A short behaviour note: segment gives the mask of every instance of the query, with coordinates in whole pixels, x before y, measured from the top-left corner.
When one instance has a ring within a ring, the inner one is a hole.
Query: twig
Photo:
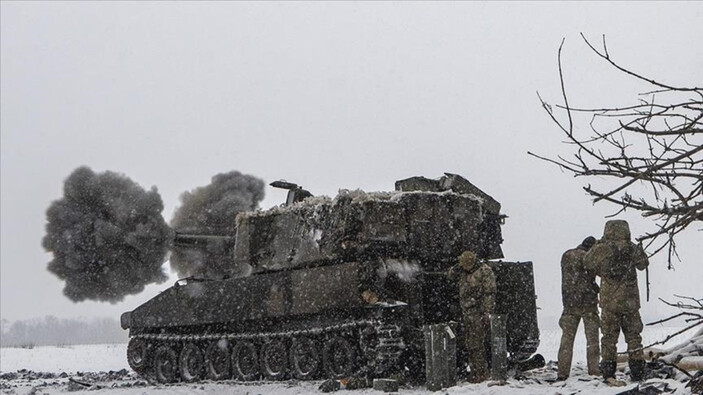
[[[680,367],[673,363],[669,363],[664,361],[658,360],[656,361],[664,365],[672,367],[683,373],[687,376],[692,379],[694,377],[684,369],[680,368]]]
[[[554,165],[576,177],[602,177],[619,180],[615,186],[607,189],[589,185],[584,188],[596,204],[604,201],[619,208],[611,217],[629,209],[640,211],[644,217],[652,218],[658,229],[635,238],[639,241],[647,241],[645,248],[653,247],[649,257],[666,250],[669,268],[673,267],[672,260],[679,257],[676,248],[676,236],[694,223],[703,221],[703,88],[686,88],[672,86],[634,72],[613,61],[603,35],[603,50],[596,49],[582,33],[581,38],[594,53],[625,74],[650,84],[654,88],[638,96],[636,104],[610,107],[572,107],[567,92],[562,57],[565,40],[560,42],[557,59],[562,103],[551,105],[538,94],[541,106],[566,138],[564,143],[573,147],[572,157],[558,155],[554,158],[528,151],[529,155]],[[591,135],[576,133],[579,114],[590,115],[588,126]],[[648,187],[645,192],[638,188],[640,184]],[[559,114],[563,114],[564,120],[560,120]]]

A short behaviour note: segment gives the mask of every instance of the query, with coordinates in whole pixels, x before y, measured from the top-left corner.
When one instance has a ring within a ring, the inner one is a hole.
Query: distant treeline
[[[78,319],[62,319],[52,316],[12,322],[2,320],[0,340],[0,347],[23,347],[28,348],[47,345],[60,346],[67,345],[123,343],[128,340],[127,331],[123,330],[115,319],[110,318]]]

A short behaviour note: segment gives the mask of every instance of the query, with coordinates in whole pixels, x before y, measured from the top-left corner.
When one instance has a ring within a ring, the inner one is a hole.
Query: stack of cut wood
[[[649,348],[645,349],[645,355],[648,359],[660,361],[668,364],[675,365],[678,369],[690,372],[694,372],[699,370],[703,370],[703,325],[691,338],[672,347],[663,349],[661,348]]]

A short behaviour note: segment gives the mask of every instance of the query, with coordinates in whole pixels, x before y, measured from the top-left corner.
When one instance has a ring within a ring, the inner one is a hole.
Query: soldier
[[[477,259],[476,255],[471,251],[467,250],[459,256],[459,265],[450,269],[450,275],[453,279],[458,277],[460,304],[462,308],[464,325],[466,329],[466,349],[468,354],[470,370],[472,374],[471,381],[476,383],[484,381],[489,378],[484,341],[490,327],[490,314],[494,313],[496,288],[495,277],[490,267]]]
[[[623,220],[606,221],[603,238],[593,246],[584,259],[588,270],[593,270],[601,279],[600,304],[602,311],[601,315],[602,335],[601,346],[602,352],[601,371],[605,380],[612,385],[625,384],[615,380],[617,350],[616,346],[620,331],[622,329],[628,347],[630,374],[633,380],[638,381],[643,378],[645,365],[641,334],[643,326],[639,312],[640,304],[636,270],[644,270],[649,264],[648,259],[642,247],[631,242],[629,224]]]
[[[562,332],[561,342],[558,357],[558,369],[557,380],[564,380],[569,377],[571,365],[574,339],[580,321],[583,320],[587,343],[587,366],[589,375],[599,375],[598,365],[600,352],[599,347],[599,321],[597,304],[599,288],[595,281],[595,273],[586,270],[583,259],[587,252],[597,241],[594,237],[588,236],[579,246],[564,253],[561,260],[563,313],[559,321]]]

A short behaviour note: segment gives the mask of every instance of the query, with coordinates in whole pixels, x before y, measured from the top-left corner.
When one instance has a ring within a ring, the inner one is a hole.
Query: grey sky
[[[41,249],[46,207],[61,195],[63,181],[78,165],[124,173],[146,188],[157,185],[166,205],[165,218],[170,220],[181,192],[206,184],[215,173],[236,170],[272,181],[283,178],[303,185],[316,194],[336,195],[337,189],[391,190],[395,180],[415,175],[438,177],[445,171],[461,174],[501,202],[509,220],[503,228],[507,258],[534,261],[542,324],[553,326],[560,309],[559,256],[591,233],[599,238],[609,206],[593,206],[581,188],[583,182],[525,154],[528,150],[549,154],[569,152],[541,107],[534,91],[555,102],[559,97],[556,55],[562,36],[567,38],[563,55],[567,82],[574,105],[630,104],[639,88],[595,58],[577,36],[582,31],[598,43],[601,33],[608,36],[610,54],[623,64],[672,84],[700,86],[703,79],[703,3],[478,3],[261,3],[1,2],[1,314],[3,319],[21,319],[50,314],[62,317],[117,315],[138,305],[172,283],[148,287],[144,293],[114,305],[92,302],[74,304],[61,294],[63,283],[45,270],[50,257]],[[703,273],[701,232],[692,229],[678,243],[682,260],[675,273],[666,271],[663,257],[652,261],[652,297],[670,297],[673,292],[699,296]],[[630,220],[635,235],[652,225],[633,213],[621,217]],[[285,193],[268,188],[264,208],[283,202]],[[655,301],[644,305],[644,317],[668,310]]]

